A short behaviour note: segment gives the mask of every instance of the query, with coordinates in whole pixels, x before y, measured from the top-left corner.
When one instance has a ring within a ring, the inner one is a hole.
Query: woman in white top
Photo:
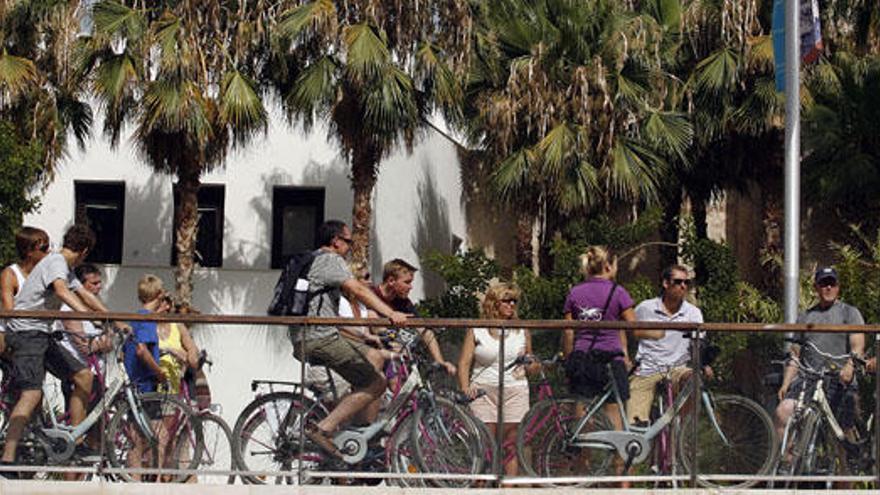
[[[14,301],[24,283],[26,278],[34,267],[48,252],[50,247],[48,234],[41,229],[27,226],[23,226],[16,235],[15,242],[16,249],[19,259],[17,263],[7,266],[0,273],[0,302],[3,310],[14,310]],[[5,351],[5,322],[0,319],[0,355]]]
[[[499,366],[504,368],[503,405],[503,424],[505,443],[513,445],[516,435],[517,427],[529,408],[529,388],[524,368],[520,366],[507,369],[520,355],[532,355],[530,332],[523,329],[506,329],[504,341],[505,345],[503,363],[499,363],[499,345],[501,337],[501,329],[474,328],[468,330],[465,336],[458,367],[458,376],[461,389],[473,399],[481,389],[486,393],[475,399],[471,405],[474,415],[486,424],[494,439],[498,421],[497,409],[499,398]],[[513,284],[499,283],[491,286],[487,291],[481,307],[481,319],[517,319],[517,305],[520,293]],[[516,475],[519,469],[515,455],[505,466],[505,474]]]

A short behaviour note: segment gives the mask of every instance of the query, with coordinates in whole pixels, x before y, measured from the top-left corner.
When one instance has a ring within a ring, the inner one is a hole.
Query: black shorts
[[[627,402],[630,396],[628,373],[623,360],[615,357],[609,358],[602,356],[597,356],[603,351],[595,351],[588,353],[581,351],[575,351],[570,355],[565,368],[571,393],[587,397],[593,397],[602,393],[611,379],[615,381],[622,401]]]
[[[65,379],[87,367],[52,335],[38,331],[29,331],[25,332],[6,332],[6,342],[12,354],[12,376],[13,386],[19,390],[41,390],[45,376],[47,370],[60,379]]]

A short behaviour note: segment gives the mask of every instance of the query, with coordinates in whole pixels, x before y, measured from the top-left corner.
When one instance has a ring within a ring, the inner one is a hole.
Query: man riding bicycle
[[[306,430],[306,436],[319,447],[340,459],[342,455],[333,443],[332,436],[338,427],[359,412],[363,413],[365,421],[372,422],[377,418],[381,398],[386,386],[386,379],[376,370],[381,368],[383,357],[377,350],[362,343],[342,337],[335,326],[323,325],[304,327],[290,326],[290,336],[296,358],[314,365],[325,366],[337,372],[351,384],[353,391],[342,399],[334,409],[316,425],[310,425]],[[384,302],[366,285],[358,281],[351,273],[344,258],[349,254],[353,241],[349,227],[341,221],[331,220],[321,225],[318,232],[319,248],[308,272],[309,296],[308,316],[337,317],[341,292],[361,302],[381,315],[389,318],[393,326],[406,323],[407,315],[394,310]]]
[[[797,324],[831,324],[864,325],[864,319],[858,309],[839,300],[840,288],[838,274],[832,266],[818,269],[814,278],[814,289],[819,300],[817,304],[798,316]],[[781,438],[786,424],[793,413],[797,398],[805,379],[798,371],[801,364],[817,371],[823,369],[823,358],[808,345],[803,346],[791,345],[789,361],[785,368],[782,384],[778,392],[780,403],[776,410],[777,422],[777,430]],[[854,372],[854,362],[850,358],[840,370],[839,380],[828,380],[826,392],[836,418],[845,431],[851,429],[855,423],[857,390]],[[801,341],[813,343],[820,352],[832,355],[842,355],[850,353],[856,356],[864,356],[865,338],[863,333],[803,333],[799,335]]]

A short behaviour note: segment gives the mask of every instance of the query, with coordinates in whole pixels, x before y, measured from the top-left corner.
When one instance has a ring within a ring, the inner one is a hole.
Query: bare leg
[[[10,416],[5,446],[1,460],[7,462],[14,462],[18,445],[23,434],[24,429],[34,411],[38,406],[42,398],[42,390],[22,390],[19,400],[16,403]]]
[[[317,426],[325,432],[332,432],[336,430],[338,426],[351,418],[359,411],[367,407],[384,393],[387,381],[383,378],[378,378],[366,388],[354,391],[350,394],[342,399],[336,407]]]

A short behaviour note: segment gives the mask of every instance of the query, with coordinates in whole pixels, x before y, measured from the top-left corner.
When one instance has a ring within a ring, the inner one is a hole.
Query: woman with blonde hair
[[[515,443],[517,427],[529,408],[529,389],[524,367],[520,366],[507,369],[518,357],[532,354],[531,337],[528,331],[523,329],[506,329],[504,337],[504,356],[502,361],[500,354],[501,330],[494,328],[473,328],[468,330],[465,336],[458,366],[458,376],[461,389],[473,399],[481,389],[486,393],[475,399],[471,405],[474,415],[486,424],[494,438],[498,424],[498,401],[503,399],[503,433],[506,443],[511,445]],[[489,287],[481,306],[481,319],[514,320],[518,319],[517,306],[520,295],[519,289],[512,284],[498,283]],[[515,455],[504,467],[506,475],[516,475],[518,471],[517,459]],[[498,397],[500,380],[499,365],[504,369],[504,379],[503,398]]]
[[[628,368],[632,367],[627,350],[627,331],[623,330],[590,328],[577,330],[566,329],[563,336],[563,353],[566,358],[566,371],[572,392],[589,397],[594,396],[601,392],[611,379],[615,382],[622,400],[626,402],[629,396]],[[603,246],[590,246],[581,257],[581,268],[586,280],[571,289],[564,304],[564,317],[568,320],[591,321],[636,321],[633,300],[626,290],[615,281],[617,273],[617,257]],[[618,406],[612,401],[606,407],[605,412],[617,429],[623,429],[622,420]],[[663,337],[663,330],[633,330],[632,335],[639,338],[656,339]],[[606,376],[606,364],[611,361],[611,376]]]

